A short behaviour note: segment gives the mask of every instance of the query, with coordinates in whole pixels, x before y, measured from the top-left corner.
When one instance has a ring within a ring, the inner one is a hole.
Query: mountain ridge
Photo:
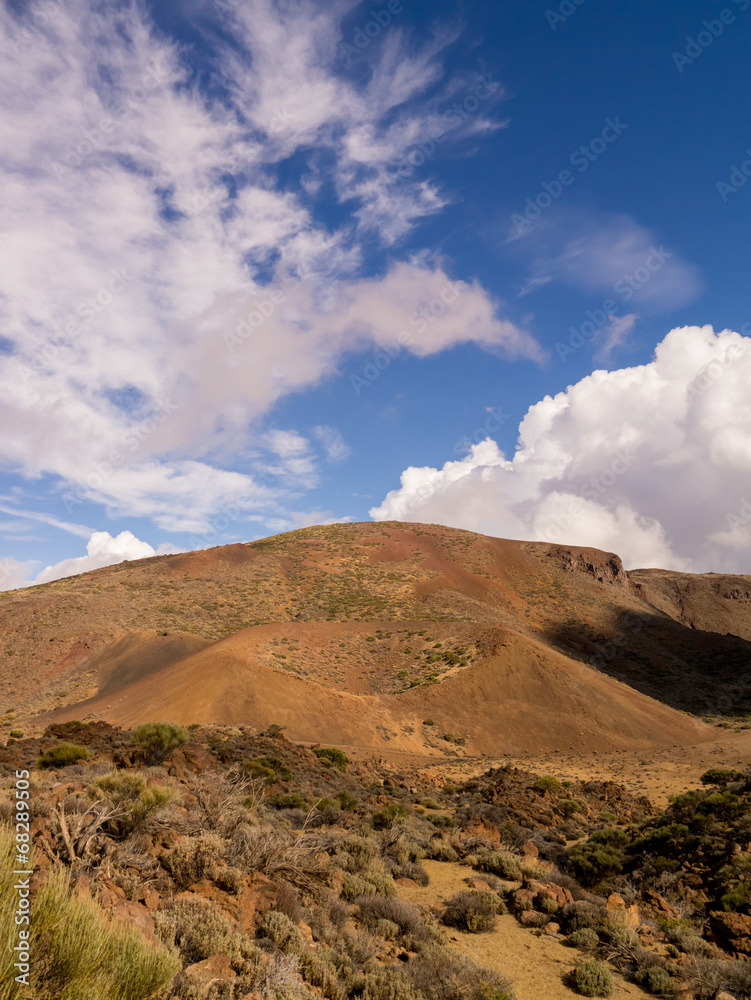
[[[4,670],[0,679],[2,701],[34,726],[85,714],[121,723],[143,721],[132,712],[179,721],[271,723],[274,705],[296,705],[299,718],[315,691],[321,711],[338,720],[339,737],[353,737],[343,722],[348,697],[372,723],[367,740],[436,752],[436,740],[425,732],[428,707],[443,727],[452,718],[440,699],[473,701],[482,688],[500,711],[513,700],[518,726],[492,735],[491,714],[462,733],[447,731],[480,754],[529,743],[537,748],[592,743],[611,748],[618,743],[605,706],[609,698],[629,718],[622,739],[650,744],[640,717],[675,734],[674,742],[703,738],[701,723],[680,714],[751,711],[751,577],[679,574],[663,570],[626,571],[619,556],[589,547],[505,540],[436,525],[399,522],[323,525],[248,543],[127,562],[3,596],[0,601]],[[541,677],[579,722],[550,722],[555,702],[546,702]],[[333,739],[334,722],[317,730],[296,721],[291,706],[285,724],[298,725],[306,740]],[[488,636],[495,632],[509,640],[503,657],[491,651]],[[581,684],[589,692],[574,703],[566,686]],[[201,684],[212,687],[215,696],[201,700]],[[261,692],[250,707],[244,688]],[[456,754],[464,753],[459,742],[442,748]],[[190,697],[195,698],[195,718],[189,718]]]

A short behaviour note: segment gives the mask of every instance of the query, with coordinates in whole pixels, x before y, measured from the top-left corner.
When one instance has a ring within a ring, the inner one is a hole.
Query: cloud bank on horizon
[[[736,509],[728,510],[728,497],[751,495],[751,409],[747,393],[751,380],[751,338],[728,330],[717,334],[709,327],[673,329],[657,347],[653,362],[637,367],[595,372],[560,393],[532,405],[519,428],[519,447],[509,460],[490,437],[472,446],[467,456],[438,468],[409,468],[401,475],[401,485],[370,511],[374,519],[436,522],[501,537],[591,546],[620,554],[627,568],[659,567],[690,572],[747,572],[751,540],[751,502],[744,497]]]
[[[674,323],[665,317],[694,303],[706,284],[701,270],[650,225],[577,198],[589,179],[617,162],[636,132],[628,116],[598,117],[593,152],[571,154],[571,184],[530,189],[524,226],[511,235],[494,210],[485,225],[468,222],[472,184],[457,179],[492,146],[485,169],[500,189],[496,143],[510,132],[509,95],[449,0],[415,23],[407,6],[368,36],[369,11],[352,0],[259,0],[251,5],[193,0],[151,8],[149,0],[33,0],[21,10],[0,5],[0,174],[2,178],[0,316],[0,537],[9,553],[0,559],[0,591],[47,581],[121,561],[323,523],[373,518],[438,521],[498,535],[596,545],[618,551],[630,565],[751,570],[751,532],[742,512],[749,471],[748,336]],[[427,406],[435,373],[457,372],[450,403],[474,406],[474,357],[506,383],[530,381],[515,454],[491,437],[439,468]],[[654,361],[574,376],[565,391],[540,389],[588,339],[593,362],[608,364],[635,349],[644,316],[663,322]],[[552,289],[589,297],[592,333],[547,337],[533,307]],[[516,270],[509,288],[491,280],[492,269],[447,248],[454,235],[475,225],[471,244],[492,240],[505,248]],[[365,393],[355,384],[365,359],[399,363]],[[415,422],[421,432],[395,462],[396,448]],[[416,372],[406,392],[396,371]],[[354,501],[366,477],[370,501]],[[353,50],[347,40],[361,36],[372,41]],[[428,448],[435,467],[417,465]]]

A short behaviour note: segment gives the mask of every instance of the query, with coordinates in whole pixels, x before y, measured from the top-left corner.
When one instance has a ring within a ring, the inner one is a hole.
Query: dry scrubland
[[[34,861],[33,988],[16,988],[6,953],[0,975],[0,1000],[318,1000],[556,1000],[570,996],[681,997],[685,1000],[751,1000],[751,578],[644,570],[626,573],[617,556],[592,549],[505,541],[434,526],[385,523],[307,529],[259,542],[128,563],[0,597],[2,648],[0,747],[0,890],[10,900],[13,824],[29,822]],[[12,793],[17,769],[30,771],[29,815],[14,813]],[[13,939],[12,910],[1,904],[2,936]]]
[[[32,996],[37,1000],[104,1000],[114,998],[313,1000],[526,1000],[575,996],[676,996],[710,999],[723,989],[738,1000],[751,996],[751,795],[751,779],[739,772],[715,770],[662,811],[613,782],[571,782],[514,768],[496,768],[460,783],[447,783],[383,764],[352,763],[339,748],[297,746],[275,725],[263,734],[239,727],[141,727],[129,732],[101,722],[52,725],[42,737],[11,739],[1,752],[0,849],[8,898],[15,771],[32,772],[29,812],[35,858],[32,992],[3,977],[0,998]],[[0,911],[4,936],[12,937],[10,910]]]

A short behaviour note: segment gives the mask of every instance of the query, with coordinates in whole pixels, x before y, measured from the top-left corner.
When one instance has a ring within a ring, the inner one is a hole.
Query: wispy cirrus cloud
[[[521,294],[526,295],[551,282],[556,282],[592,295],[614,297],[624,302],[631,302],[652,313],[663,313],[681,307],[694,300],[703,289],[699,268],[683,259],[678,251],[664,244],[656,234],[626,215],[592,211],[555,208],[522,239],[510,244],[514,251],[528,259],[529,274]]]
[[[394,260],[374,276],[363,270],[364,240],[392,248],[420,219],[441,210],[447,199],[427,174],[405,177],[398,168],[411,146],[434,133],[448,105],[471,79],[445,76],[441,60],[455,33],[428,34],[419,46],[395,29],[385,38],[365,79],[343,73],[336,56],[341,20],[353,4],[260,2],[236,7],[233,41],[213,37],[211,87],[199,83],[190,49],[157,30],[141,4],[70,0],[29,39],[7,4],[0,11],[0,167],[5,195],[0,222],[7,265],[0,276],[0,320],[5,346],[0,354],[0,420],[13,430],[2,437],[0,461],[25,476],[54,475],[69,513],[86,500],[103,505],[109,514],[149,518],[167,531],[204,531],[212,511],[231,501],[249,515],[271,515],[316,482],[316,455],[307,448],[268,460],[266,416],[282,397],[333,377],[344,354],[371,349],[414,314],[449,277],[436,259]],[[480,285],[469,282],[448,316],[406,347],[422,357],[469,340],[513,358],[542,356],[532,336],[507,318]],[[499,128],[493,114],[501,89],[446,138],[448,144]],[[342,222],[325,224],[324,199],[351,208]],[[295,156],[302,165],[296,180],[283,172]],[[245,332],[236,350],[226,346],[239,328]],[[345,453],[329,441],[328,457]]]

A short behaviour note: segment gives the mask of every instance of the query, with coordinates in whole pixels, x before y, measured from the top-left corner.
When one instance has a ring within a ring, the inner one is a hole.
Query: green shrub
[[[325,953],[314,954],[307,952],[299,956],[299,971],[305,981],[319,989],[326,1000],[344,1000],[347,991],[340,979],[335,966]]]
[[[0,1000],[22,1000],[27,997],[37,1000],[148,1000],[172,980],[180,965],[178,956],[168,948],[148,946],[138,931],[119,922],[109,924],[97,904],[89,899],[81,899],[71,891],[67,872],[54,867],[39,888],[34,901],[29,941],[31,954],[29,988],[14,981],[19,972],[13,965],[18,959],[10,948],[4,947],[0,955]],[[5,943],[18,942],[21,928],[15,924],[15,894],[13,890],[16,851],[13,833],[4,825],[0,830],[0,935]]]
[[[180,726],[172,723],[149,723],[138,726],[132,733],[132,740],[145,752],[147,764],[158,764],[165,760],[169,754],[189,741],[188,732]]]
[[[388,896],[396,896],[396,888],[392,879],[379,873],[369,871],[359,875],[347,872],[344,873],[341,891],[341,897],[346,900],[351,901],[361,896],[369,896],[373,895]]]
[[[598,947],[599,943],[599,937],[595,930],[589,927],[583,927],[574,931],[568,936],[567,941],[571,946],[584,950],[592,950]]]
[[[425,1000],[424,994],[416,988],[405,972],[397,968],[386,967],[369,970],[360,977],[356,987],[360,990],[360,1000]]]
[[[41,755],[36,763],[38,768],[45,768],[64,767],[75,763],[81,760],[88,759],[89,753],[85,747],[79,745],[68,743],[63,743],[48,750]]]
[[[372,827],[377,830],[391,829],[398,820],[407,816],[407,811],[401,806],[394,804],[390,804],[383,809],[374,813],[371,819]]]
[[[607,877],[621,873],[624,859],[623,848],[628,841],[628,837],[623,831],[607,828],[602,830],[595,831],[586,843],[575,845],[568,853],[568,863],[574,875],[581,884],[590,887],[595,886]]]
[[[584,963],[576,968],[571,975],[572,984],[581,995],[591,997],[609,997],[613,992],[614,987],[612,973],[604,963],[593,960]]]
[[[490,873],[507,880],[518,880],[521,876],[521,859],[509,851],[483,848],[476,852],[476,861],[474,866],[477,870]]]
[[[715,785],[723,788],[729,783],[743,780],[744,776],[742,772],[730,769],[712,768],[702,774],[700,778],[701,783],[705,785]]]
[[[177,947],[186,965],[201,961],[215,954],[225,954],[229,957],[234,971],[244,978],[235,981],[236,985],[250,990],[261,977],[263,970],[262,953],[250,940],[236,930],[232,922],[217,905],[201,897],[178,899],[166,908],[156,912],[154,916],[158,933],[163,940]]]
[[[260,926],[261,933],[270,940],[280,950],[286,953],[299,953],[305,950],[305,942],[299,929],[287,915],[277,910],[270,910],[265,913]]]
[[[359,806],[359,800],[351,794],[345,791],[341,791],[336,794],[335,798],[342,810],[350,812],[354,811]]]
[[[279,724],[274,723],[269,725],[262,735],[271,738],[276,739],[280,737],[287,727]]]
[[[349,760],[346,754],[338,748],[320,747],[313,750],[314,754],[320,759],[324,759],[329,760],[340,772],[345,772]]]
[[[584,813],[586,809],[586,805],[578,799],[563,799],[558,802],[558,807],[561,812],[567,819],[578,813]]]
[[[127,816],[120,823],[121,833],[130,833],[140,828],[150,818],[154,816],[173,801],[176,795],[174,789],[164,786],[148,786],[144,775],[134,771],[113,771],[96,779],[89,790],[89,795],[93,798],[105,800],[115,806],[127,811]]]
[[[450,899],[442,916],[443,922],[448,925],[473,933],[480,933],[489,931],[494,928],[496,920],[496,910],[495,899],[490,893],[475,891],[463,891],[456,894]]]
[[[376,923],[375,929],[378,935],[389,941],[396,939],[399,935],[400,931],[399,925],[391,920],[383,918],[379,918]]]
[[[19,728],[11,729],[9,735],[14,738],[22,738],[24,735],[24,730]]]
[[[672,996],[675,992],[671,978],[666,970],[658,966],[652,966],[640,972],[636,977],[637,981],[648,989],[649,992],[657,996]]]
[[[532,786],[534,790],[542,793],[559,791],[561,787],[561,783],[556,777],[547,775],[549,776],[542,776],[536,779]]]
[[[297,809],[308,810],[308,804],[305,798],[300,794],[296,793],[281,794],[270,796],[266,801],[268,805],[276,807],[278,809]]]

